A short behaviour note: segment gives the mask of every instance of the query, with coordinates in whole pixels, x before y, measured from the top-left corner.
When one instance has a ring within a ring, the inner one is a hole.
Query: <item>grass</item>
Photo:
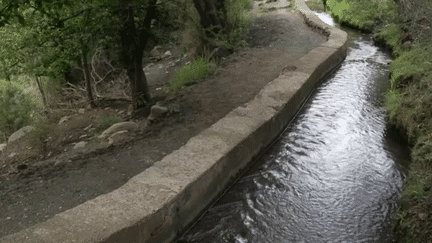
[[[192,85],[198,83],[202,79],[215,70],[216,66],[214,62],[203,56],[202,56],[189,64],[181,68],[176,74],[173,80],[169,82],[169,86],[170,90],[174,91],[186,86]]]
[[[378,23],[389,21],[395,18],[397,14],[396,12],[397,8],[396,4],[392,1],[385,1],[365,0],[361,1],[355,0],[327,0],[327,6],[331,13],[334,18],[340,22],[357,28],[361,30],[368,31],[372,31],[373,27]]]

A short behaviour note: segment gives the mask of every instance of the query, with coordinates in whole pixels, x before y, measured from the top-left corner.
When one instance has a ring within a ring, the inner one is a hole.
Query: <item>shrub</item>
[[[0,131],[4,132],[8,136],[17,130],[24,126],[28,125],[32,122],[31,113],[35,106],[27,96],[23,92],[23,91],[9,83],[4,83],[0,83]]]
[[[197,83],[200,79],[204,78],[207,74],[211,72],[216,68],[216,64],[211,61],[207,58],[202,56],[194,61],[190,64],[181,68],[176,74],[175,77],[169,84],[171,90],[175,90],[179,89],[184,86],[191,85]]]

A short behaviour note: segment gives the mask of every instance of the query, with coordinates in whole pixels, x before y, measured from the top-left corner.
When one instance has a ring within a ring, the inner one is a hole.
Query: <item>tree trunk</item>
[[[43,103],[45,108],[48,108],[46,97],[44,90],[41,84],[38,76],[36,74],[36,82],[37,84],[42,97]]]
[[[212,31],[208,32],[209,29],[217,32],[221,30],[227,26],[226,15],[226,11],[225,7],[224,0],[193,0],[194,5],[198,12],[200,16],[200,22],[203,28],[207,30],[208,34]]]
[[[127,1],[122,1],[122,6],[120,6],[119,16],[121,21],[123,22],[123,25],[119,32],[122,47],[123,63],[127,71],[127,74],[131,83],[132,100],[132,104],[135,111],[142,107],[147,107],[151,100],[148,85],[145,74],[143,70],[143,65],[142,61],[144,49],[149,38],[149,32],[151,21],[155,16],[156,8],[156,0],[151,0],[147,9],[142,30],[137,30],[134,19],[134,10],[132,5],[131,7],[132,2],[129,0]]]
[[[91,78],[89,68],[87,62],[87,53],[86,48],[84,44],[81,39],[82,44],[81,47],[81,59],[79,59],[79,66],[83,69],[85,82],[87,97],[88,102],[91,108],[95,108],[96,106],[93,97],[91,85]]]

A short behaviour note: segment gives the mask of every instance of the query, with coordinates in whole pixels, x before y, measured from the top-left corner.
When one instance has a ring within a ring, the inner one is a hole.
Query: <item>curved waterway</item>
[[[371,36],[344,29],[349,35],[349,48],[347,58],[338,69],[323,81],[274,145],[261,157],[254,164],[188,231],[178,242],[267,242],[271,243],[288,242],[395,242],[395,235],[392,230],[394,216],[398,209],[403,176],[398,165],[402,160],[408,160],[408,151],[398,140],[397,134],[386,126],[383,95],[387,87],[388,81],[390,56],[373,45]]]

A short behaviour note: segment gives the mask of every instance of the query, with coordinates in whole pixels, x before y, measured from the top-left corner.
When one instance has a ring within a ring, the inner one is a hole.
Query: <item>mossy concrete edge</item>
[[[215,197],[224,190],[228,183],[272,142],[283,130],[322,78],[340,64],[346,56],[347,44],[347,33],[327,25],[312,13],[302,0],[296,0],[296,4],[308,24],[323,31],[328,37],[328,41],[296,61],[287,71],[267,85],[253,100],[235,109],[216,123],[188,141],[186,145],[168,155],[148,169],[134,177],[121,187],[107,194],[99,196],[65,212],[56,215],[47,221],[28,228],[17,233],[1,238],[0,241],[5,243],[42,242],[169,242],[198,216]]]

